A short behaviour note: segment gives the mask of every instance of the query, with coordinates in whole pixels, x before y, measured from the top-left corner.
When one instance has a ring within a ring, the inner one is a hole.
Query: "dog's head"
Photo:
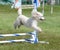
[[[37,10],[33,10],[32,13],[32,17],[33,17],[38,20],[44,20],[45,19],[42,13],[38,12]]]

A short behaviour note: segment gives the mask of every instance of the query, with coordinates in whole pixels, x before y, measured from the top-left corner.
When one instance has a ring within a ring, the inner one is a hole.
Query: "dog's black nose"
[[[44,21],[46,19],[41,19],[39,20]]]
[[[41,17],[40,20],[45,20],[45,18],[43,17]]]
[[[39,20],[43,20],[45,19],[41,19]]]

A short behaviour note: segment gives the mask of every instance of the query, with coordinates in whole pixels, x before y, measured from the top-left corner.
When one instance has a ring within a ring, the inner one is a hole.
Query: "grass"
[[[0,50],[60,50],[60,6],[56,6],[58,5],[54,6],[54,12],[51,16],[50,11],[50,6],[46,6],[45,8],[45,12],[44,17],[45,15],[46,20],[42,22],[39,22],[39,27],[41,27],[43,31],[42,33],[38,34],[38,36],[39,40],[43,40],[48,41],[51,43],[49,45],[45,44],[37,44],[23,43],[19,43],[5,44],[0,44]],[[23,26],[20,28],[15,30],[13,26],[13,24],[15,20],[18,15],[16,10],[14,9],[10,9],[10,6],[5,5],[7,6],[0,5],[0,33],[3,34],[9,33],[7,34],[11,33],[24,32],[30,32],[34,30],[27,28]],[[23,14],[30,17],[32,15],[30,14],[32,9],[25,9],[24,11],[23,9]],[[11,37],[7,38],[8,37],[4,38],[0,39],[0,40],[11,39],[19,39],[20,37]],[[41,8],[39,8],[38,11],[41,11]],[[25,36],[22,37],[20,38],[25,38],[23,37]],[[48,7],[48,8],[47,9],[47,7]]]

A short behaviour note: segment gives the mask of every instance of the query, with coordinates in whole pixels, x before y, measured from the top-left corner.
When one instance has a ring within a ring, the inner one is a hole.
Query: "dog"
[[[14,23],[14,27],[15,29],[21,27],[19,26],[23,25],[27,27],[31,28],[37,31],[38,32],[42,32],[41,28],[39,27],[38,26],[38,21],[40,20],[44,20],[45,19],[42,13],[38,12],[37,10],[33,10],[31,14],[32,14],[32,17],[29,18],[24,15],[19,15],[15,21]]]

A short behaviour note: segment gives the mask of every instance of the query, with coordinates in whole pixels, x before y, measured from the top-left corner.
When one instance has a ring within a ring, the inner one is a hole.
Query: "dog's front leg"
[[[35,32],[39,32],[37,33],[42,32],[41,28],[37,27],[38,26],[33,26],[33,29],[37,31]]]

